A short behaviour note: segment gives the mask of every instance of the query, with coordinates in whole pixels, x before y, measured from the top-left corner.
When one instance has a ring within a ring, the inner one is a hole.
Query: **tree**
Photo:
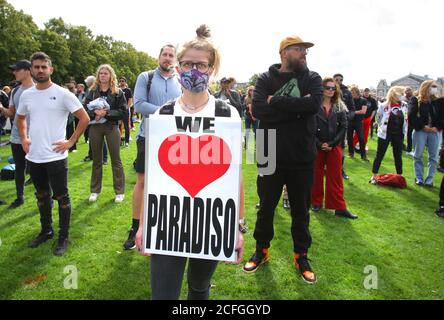
[[[66,81],[70,75],[68,70],[71,64],[71,58],[70,60],[71,52],[68,43],[64,36],[58,34],[50,29],[39,30],[39,38],[41,45],[40,51],[43,51],[50,56],[53,63],[53,66],[55,71],[52,77],[52,80],[57,83],[62,83]]]
[[[38,50],[40,45],[37,35],[38,29],[37,25],[34,23],[31,16],[27,15],[22,11],[18,11],[5,0],[0,0],[0,81],[3,83],[9,83],[13,78],[8,66],[19,60],[25,59],[29,59],[32,53]]]
[[[257,74],[255,74],[250,78],[249,83],[250,86],[255,86],[260,75],[259,73]]]

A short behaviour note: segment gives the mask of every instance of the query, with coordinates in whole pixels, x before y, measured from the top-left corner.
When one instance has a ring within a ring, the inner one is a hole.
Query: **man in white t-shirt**
[[[60,228],[58,241],[53,255],[60,256],[67,250],[71,211],[71,204],[68,189],[68,150],[74,145],[89,123],[88,115],[75,95],[55,84],[50,80],[53,72],[51,59],[44,52],[37,52],[31,56],[31,73],[37,85],[22,93],[17,112],[17,124],[22,145],[29,163],[31,175],[36,191],[42,229],[39,235],[29,244],[29,248],[36,248],[54,236],[52,225],[52,213],[53,199],[58,201],[59,207],[59,222]],[[73,114],[79,119],[79,123],[75,131],[69,140],[65,140],[67,120],[69,112]],[[28,138],[26,117],[30,121]]]

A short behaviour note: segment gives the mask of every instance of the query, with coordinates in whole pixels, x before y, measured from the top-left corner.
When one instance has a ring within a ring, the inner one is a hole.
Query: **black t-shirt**
[[[129,99],[133,98],[133,96],[132,92],[130,88],[125,88],[121,90],[125,93],[124,94],[127,102],[128,104]]]
[[[365,119],[370,117],[372,113],[377,111],[378,107],[376,100],[371,97],[367,98],[363,97],[367,102],[367,111],[364,117]]]
[[[4,91],[0,90],[0,102],[3,107],[8,108],[9,104],[9,98],[8,96]]]
[[[359,99],[353,99],[355,108],[355,111],[361,111],[363,107],[363,106],[367,106],[367,100],[362,98],[357,98]],[[366,115],[356,114],[353,120],[357,122],[360,121],[362,121]]]
[[[106,100],[107,100],[108,96],[108,91],[105,92],[101,91],[100,92],[100,97]]]

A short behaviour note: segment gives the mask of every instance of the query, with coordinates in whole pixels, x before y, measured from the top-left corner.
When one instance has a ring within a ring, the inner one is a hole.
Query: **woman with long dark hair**
[[[314,182],[312,190],[312,203],[313,211],[318,212],[323,207],[324,197],[324,176],[326,181],[325,194],[325,208],[335,210],[336,216],[352,219],[359,218],[348,211],[344,197],[344,188],[342,176],[342,149],[341,144],[345,137],[347,130],[346,106],[341,99],[341,93],[340,88],[335,82],[333,78],[325,78],[323,81],[323,100],[322,107],[316,117],[317,121],[316,142],[318,151],[315,163],[315,167]]]

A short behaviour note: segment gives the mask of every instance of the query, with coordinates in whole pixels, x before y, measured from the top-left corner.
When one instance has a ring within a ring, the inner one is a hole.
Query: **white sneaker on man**
[[[116,203],[122,203],[124,199],[124,195],[122,194],[120,195],[116,195],[115,202]]]
[[[95,193],[91,193],[90,197],[89,198],[89,202],[96,202],[99,195],[100,194]]]

